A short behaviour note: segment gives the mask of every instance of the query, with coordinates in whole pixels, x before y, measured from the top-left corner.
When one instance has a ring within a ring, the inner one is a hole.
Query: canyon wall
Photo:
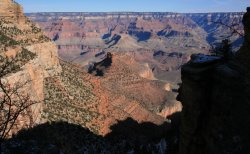
[[[217,13],[187,13],[187,14],[163,12],[153,12],[149,13],[145,12],[138,13],[134,12],[101,13],[67,13],[61,12],[63,13],[28,13],[27,16],[33,21],[39,24],[49,37],[57,43],[59,51],[64,58],[68,58],[62,55],[71,56],[83,50],[95,49],[100,50],[100,49],[113,48],[114,51],[153,51],[162,50],[168,52],[195,53],[207,51],[210,47],[209,44],[215,44],[220,42],[224,38],[230,38],[235,48],[239,47],[243,41],[238,35],[234,35],[230,36],[231,30],[226,25],[232,25],[238,32],[243,32],[243,27],[240,21],[242,20],[243,13],[239,12]],[[120,38],[114,45],[110,46],[110,39],[116,35],[120,36]]]
[[[228,59],[213,56],[199,55],[193,55],[190,61],[182,67],[182,82],[177,99],[181,101],[183,106],[183,110],[181,114],[179,153],[182,154],[224,154],[228,153],[232,154],[241,153],[249,153],[250,123],[249,112],[250,108],[249,99],[250,101],[249,76],[249,57],[250,49],[249,36],[250,30],[249,26],[250,14],[249,8],[248,11],[244,16],[243,21],[245,32],[245,39],[243,45],[236,55]]]
[[[29,95],[31,100],[38,102],[31,106],[29,110],[30,111],[29,115],[21,114],[17,120],[17,125],[15,125],[11,133],[14,133],[21,128],[26,127],[30,127],[36,123],[40,123],[40,113],[43,107],[42,103],[44,99],[44,78],[56,75],[61,72],[61,67],[58,60],[57,53],[57,48],[55,44],[50,41],[50,39],[45,36],[38,27],[37,27],[24,16],[21,6],[13,1],[9,0],[1,0],[0,11],[0,29],[1,43],[0,47],[1,65],[3,59],[8,58],[16,58],[15,63],[18,64],[20,63],[20,67],[19,71],[11,72],[3,77],[5,78],[0,79],[5,82],[14,87],[19,84],[26,84],[19,89],[23,94]],[[22,55],[21,58],[17,59],[19,55]]]
[[[94,13],[74,12],[76,13],[59,12],[57,13],[49,12],[47,13],[27,13],[29,19],[40,25],[48,37],[55,41],[57,45],[60,58],[81,65],[86,65],[91,61],[95,61],[97,55],[102,52],[133,52],[137,61],[143,64],[148,64],[156,79],[163,80],[173,84],[175,88],[180,81],[180,67],[190,59],[190,55],[194,53],[209,53],[210,45],[218,45],[224,38],[229,38],[233,44],[233,51],[237,50],[243,41],[242,37],[236,35],[228,36],[232,33],[226,25],[235,25],[234,28],[240,32],[244,31],[240,21],[244,13],[237,12],[235,13],[194,13],[189,14],[162,12],[115,12],[106,13],[104,12]],[[221,21],[224,25],[212,22],[216,22]]]
[[[239,50],[239,49],[243,42],[243,37],[240,36],[231,30],[235,30],[243,35],[244,35],[244,30],[242,22],[241,23],[243,16],[244,12],[231,12],[225,13],[221,12],[223,13],[192,13],[184,14],[188,17],[189,17],[203,29],[205,30],[207,34],[206,41],[210,44],[215,45],[221,43],[221,40],[226,38],[230,40],[232,44],[234,52],[235,51]],[[234,33],[233,35],[231,34]]]
[[[31,13],[26,15],[30,18],[29,19],[39,24],[41,28],[45,31],[46,35],[55,41],[59,49],[59,56],[66,60],[71,60],[78,56],[82,51],[90,51],[75,61],[76,63],[80,63],[99,52],[101,50],[112,52],[136,51],[137,52],[151,52],[153,56],[154,51],[162,50],[168,52],[192,53],[205,52],[210,46],[206,43],[206,32],[200,28],[197,24],[188,17],[186,17],[178,13],[136,13],[132,12],[116,13],[61,13]],[[192,47],[188,46],[192,43]]]

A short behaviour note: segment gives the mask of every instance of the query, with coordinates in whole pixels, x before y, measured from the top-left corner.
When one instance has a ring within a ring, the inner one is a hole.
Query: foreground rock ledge
[[[250,20],[250,8],[244,16],[243,22],[245,27],[245,40],[244,44],[233,59],[228,60],[224,60],[207,56],[207,60],[204,60],[204,55],[197,55],[188,63],[182,67],[182,84],[179,90],[179,94],[177,98],[183,103],[183,111],[181,117],[179,153],[182,154],[223,154],[250,153],[250,139],[250,118],[249,114],[250,106],[249,102],[250,98],[250,74],[249,64],[250,56],[250,43],[248,42],[250,34],[249,20]],[[196,60],[199,59],[203,59],[204,61]]]

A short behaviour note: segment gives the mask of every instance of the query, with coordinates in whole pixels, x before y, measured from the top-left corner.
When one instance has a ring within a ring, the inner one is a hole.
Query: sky
[[[246,7],[250,6],[250,0],[15,0],[22,5],[26,13],[33,12],[171,12],[188,13],[192,13],[196,12],[200,13],[205,12],[242,12],[246,10]]]

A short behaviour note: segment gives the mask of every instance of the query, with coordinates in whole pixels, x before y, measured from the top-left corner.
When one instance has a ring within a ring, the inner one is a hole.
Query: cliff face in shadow
[[[183,103],[183,109],[181,117],[179,152],[181,154],[227,154],[250,153],[250,118],[249,114],[250,106],[249,102],[250,100],[250,90],[249,86],[250,82],[250,74],[249,64],[250,56],[250,45],[249,41],[250,27],[250,11],[248,8],[248,12],[244,15],[243,22],[245,29],[245,40],[244,44],[233,59],[221,59],[217,57],[201,55],[193,55],[191,61],[182,67],[182,84],[179,90],[179,94],[177,98]]]

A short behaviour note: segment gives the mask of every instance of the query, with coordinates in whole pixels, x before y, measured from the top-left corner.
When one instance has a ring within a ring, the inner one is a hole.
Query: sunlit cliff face
[[[3,17],[6,19],[17,22],[25,22],[25,15],[24,17],[22,6],[17,3],[13,2],[15,1],[9,0],[1,0],[0,3],[1,8],[0,13],[0,18]]]

